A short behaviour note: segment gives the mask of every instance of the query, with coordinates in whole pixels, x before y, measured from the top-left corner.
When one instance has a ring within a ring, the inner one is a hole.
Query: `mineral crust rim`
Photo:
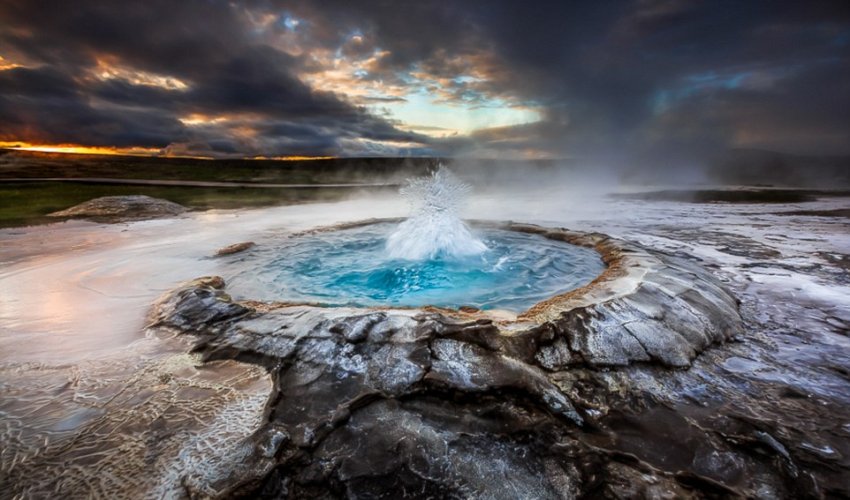
[[[327,321],[376,313],[414,319],[423,315],[441,317],[450,322],[488,325],[501,340],[492,342],[509,342],[508,337],[518,337],[516,343],[529,336],[535,337],[535,350],[545,368],[556,371],[576,364],[594,367],[628,365],[634,362],[656,361],[670,367],[687,367],[699,353],[712,344],[725,341],[743,332],[743,322],[738,311],[738,300],[711,274],[698,266],[640,246],[599,233],[583,233],[516,222],[472,221],[472,225],[530,233],[580,246],[589,247],[599,252],[607,268],[589,284],[551,297],[514,316],[509,316],[496,311],[468,311],[430,306],[420,307],[352,307],[324,306],[311,303],[234,301],[224,292],[225,282],[219,277],[200,278],[166,294],[154,308],[153,324],[168,324],[162,305],[181,290],[194,287],[208,287],[219,302],[225,301],[243,309],[243,314],[264,315],[291,310],[308,310]],[[290,235],[294,236],[346,229],[397,221],[401,219],[371,219],[321,227]]]
[[[647,272],[647,267],[656,260],[639,246],[603,234],[572,231],[564,228],[551,228],[533,224],[508,221],[471,220],[472,227],[483,227],[539,235],[545,238],[596,250],[606,266],[591,282],[555,295],[536,303],[524,311],[518,313],[502,310],[469,310],[429,305],[415,307],[411,306],[388,306],[346,307],[346,309],[360,309],[364,311],[383,311],[387,312],[418,311],[434,312],[461,319],[490,319],[511,331],[513,324],[520,325],[550,321],[571,309],[627,295],[639,286],[641,280]],[[291,234],[290,237],[358,228],[376,224],[400,222],[402,218],[375,218],[364,220],[317,227]],[[341,306],[328,306],[311,302],[274,302],[247,300],[242,302],[249,306],[268,310],[280,307],[299,305],[330,309]]]

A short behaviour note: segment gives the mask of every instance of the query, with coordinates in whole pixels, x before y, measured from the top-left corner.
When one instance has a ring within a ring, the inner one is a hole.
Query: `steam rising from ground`
[[[387,238],[386,249],[390,258],[409,260],[428,260],[440,257],[461,258],[480,254],[487,250],[487,246],[473,234],[460,218],[458,214],[466,197],[471,190],[470,186],[460,180],[446,168],[442,166],[429,176],[413,178],[399,191],[410,203],[412,215],[398,226],[400,227]]]

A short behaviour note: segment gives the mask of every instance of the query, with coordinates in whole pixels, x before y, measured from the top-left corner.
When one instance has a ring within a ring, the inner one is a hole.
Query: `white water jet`
[[[426,260],[440,257],[461,258],[480,254],[487,250],[487,246],[470,231],[460,218],[458,213],[466,196],[471,190],[470,186],[459,179],[446,168],[442,166],[429,176],[410,179],[400,192],[407,199],[411,206],[412,215],[404,221],[399,226],[387,239],[386,248],[389,257],[408,260]]]

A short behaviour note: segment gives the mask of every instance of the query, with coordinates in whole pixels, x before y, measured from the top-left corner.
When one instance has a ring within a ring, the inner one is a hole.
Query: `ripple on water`
[[[438,257],[424,260],[406,260],[390,258],[383,248],[395,224],[377,224],[359,228],[312,234],[281,240],[277,245],[264,245],[249,253],[233,258],[228,271],[228,290],[234,297],[267,300],[312,302],[335,306],[403,306],[416,307],[428,305],[455,307],[466,305],[486,309],[523,310],[550,296],[583,286],[593,280],[605,267],[598,253],[593,250],[527,233],[495,229],[484,229],[476,232],[489,248],[481,254],[464,258]]]

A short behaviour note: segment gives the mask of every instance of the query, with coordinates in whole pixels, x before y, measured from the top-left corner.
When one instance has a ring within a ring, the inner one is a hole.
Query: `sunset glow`
[[[327,160],[335,158],[331,156],[315,156],[317,157],[309,156],[281,156],[277,157],[269,157],[271,158],[257,157],[252,159],[259,160],[264,160],[287,161],[299,161],[322,160]]]
[[[0,148],[16,150],[52,153],[103,155],[140,156],[156,156],[161,154],[162,150],[158,148],[146,148],[140,147],[124,148],[110,147],[90,146],[67,144],[33,144],[16,141],[0,141]]]
[[[178,91],[186,90],[189,87],[187,83],[175,77],[138,70],[123,66],[114,61],[109,58],[98,58],[96,67],[92,68],[91,73],[92,77],[102,80],[120,79],[134,85],[155,87],[167,90]]]
[[[2,56],[0,56],[0,71],[1,71],[9,70],[17,68],[22,66],[21,65],[7,60]]]
[[[52,145],[40,144],[32,144],[15,141],[0,141],[0,149],[4,149],[50,153],[93,155],[103,155],[126,156],[183,158],[202,159],[214,159],[208,156],[202,156],[171,154],[162,149],[137,147],[129,148],[103,147],[66,144],[56,144]],[[300,155],[278,156],[269,157],[260,155],[240,157],[240,159],[253,160],[298,161],[331,159],[336,157],[330,156],[308,156]]]

